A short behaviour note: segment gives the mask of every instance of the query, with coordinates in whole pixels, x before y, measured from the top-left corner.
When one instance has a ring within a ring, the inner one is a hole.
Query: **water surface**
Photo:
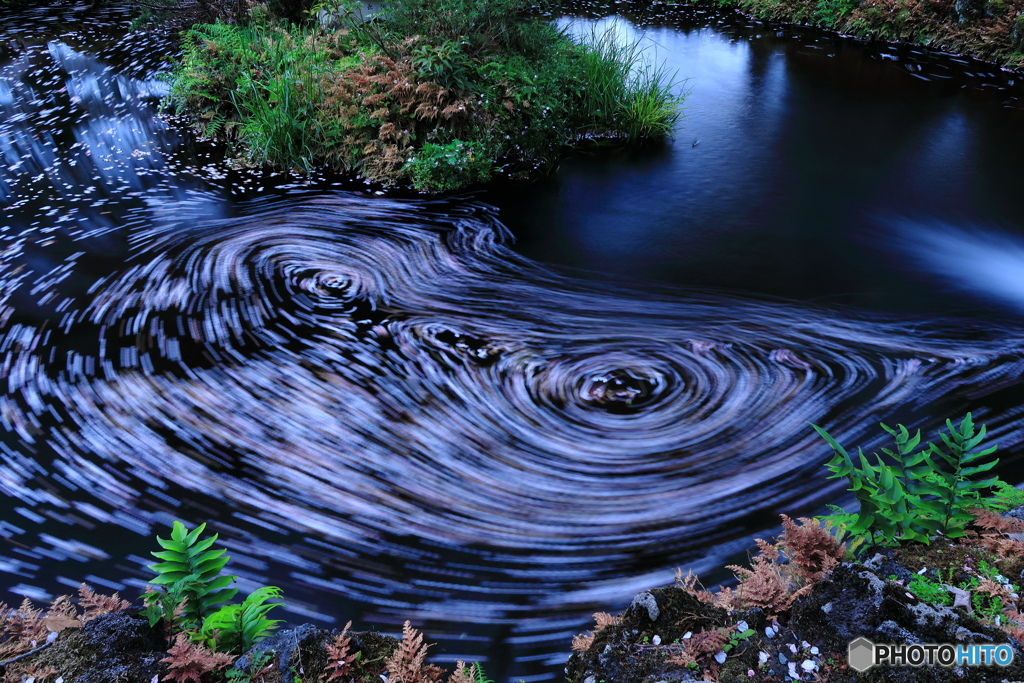
[[[265,583],[284,587],[289,619],[394,631],[407,617],[426,629],[440,661],[482,657],[495,679],[559,680],[572,634],[584,629],[588,612],[619,607],[641,588],[668,583],[679,564],[709,571],[738,554],[783,511],[805,514],[839,498],[842,486],[822,487],[824,452],[805,422],[824,424],[845,443],[873,447],[878,419],[933,425],[969,409],[989,424],[1003,447],[1005,475],[1018,479],[1021,336],[1018,321],[1018,232],[1016,87],[1005,74],[965,76],[975,65],[755,25],[705,10],[638,9],[617,24],[626,35],[643,27],[694,90],[674,141],[653,149],[574,156],[548,181],[445,200],[387,198],[325,174],[316,179],[225,166],[213,149],[155,115],[170,43],[162,35],[125,35],[126,14],[114,9],[80,25],[87,8],[67,5],[1,19],[0,117],[2,223],[0,227],[0,462],[2,565],[9,599],[44,599],[84,580],[134,596],[145,583],[151,538],[177,519],[211,523],[229,550],[244,591]]]

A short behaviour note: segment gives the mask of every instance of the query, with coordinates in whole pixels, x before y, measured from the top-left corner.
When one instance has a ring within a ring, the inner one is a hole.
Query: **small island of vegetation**
[[[639,45],[622,45],[609,35],[593,35],[580,42],[537,15],[539,8],[521,0],[387,0],[377,15],[355,0],[325,0],[300,12],[263,3],[229,15],[229,22],[198,24],[184,33],[183,55],[174,75],[167,107],[188,116],[203,134],[234,142],[239,156],[253,163],[310,171],[317,165],[355,174],[384,186],[410,186],[429,193],[452,191],[488,180],[497,173],[523,178],[551,165],[566,148],[590,139],[647,140],[669,135],[679,115],[684,96],[672,75],[646,61]]]

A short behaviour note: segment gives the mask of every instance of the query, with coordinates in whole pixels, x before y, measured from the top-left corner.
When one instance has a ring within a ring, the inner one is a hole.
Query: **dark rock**
[[[979,18],[984,14],[985,10],[986,0],[955,0],[954,8],[958,23],[964,23]]]
[[[646,614],[649,620],[653,622],[657,620],[660,615],[660,610],[653,594],[649,591],[644,591],[634,597],[629,608],[630,612],[635,612],[639,615]]]
[[[266,653],[277,656],[278,669],[286,681],[292,681],[297,673],[305,680],[320,680],[328,669],[326,647],[338,632],[330,632],[309,624],[303,624],[297,628],[281,631],[259,642],[248,652],[237,659],[232,667],[250,674],[257,673],[250,670],[258,653]],[[382,661],[391,655],[400,642],[395,638],[371,632],[350,633],[350,650],[353,654],[362,653],[361,662]]]
[[[923,603],[898,584],[885,581],[865,566],[845,563],[835,568],[830,576],[818,582],[807,597],[801,599],[792,607],[789,625],[799,637],[828,651],[844,654],[849,642],[862,636],[876,643],[1005,643],[1008,639],[1004,633],[977,620],[963,609]],[[934,681],[985,681],[1024,680],[1024,668],[1019,651],[1015,651],[1014,663],[1007,667],[972,667],[957,673],[954,669],[939,667],[875,667],[852,678],[836,677],[836,683],[849,681],[902,683]]]
[[[1002,516],[1024,520],[1024,505],[1020,505],[1002,514]]]
[[[681,641],[686,633],[728,624],[728,617],[724,609],[702,603],[695,597],[678,587],[668,587],[639,593],[624,614],[620,623],[603,628],[595,634],[594,640],[587,651],[574,653],[567,664],[568,680],[574,683],[612,683],[687,683],[701,679],[681,667],[666,663],[666,659],[682,651]],[[655,646],[655,635],[660,644]]]
[[[147,619],[139,615],[139,609],[128,609],[97,617],[86,622],[81,629],[64,629],[52,645],[32,658],[32,664],[41,667],[54,667],[67,683],[148,683],[166,673],[166,666],[159,661],[165,657],[166,643],[160,631],[150,627]]]
[[[306,679],[306,674],[322,672],[326,666],[326,645],[332,640],[332,636],[328,631],[309,624],[304,624],[296,628],[278,632],[257,643],[251,650],[237,659],[233,667],[250,674],[255,672],[249,670],[257,652],[276,654],[278,663],[278,668],[285,680],[293,680],[292,668]]]

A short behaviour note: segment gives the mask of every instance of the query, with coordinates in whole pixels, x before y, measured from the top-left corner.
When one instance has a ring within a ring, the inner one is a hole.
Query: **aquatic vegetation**
[[[670,133],[679,117],[685,94],[681,94],[681,85],[663,67],[648,61],[645,48],[638,42],[620,42],[612,31],[601,33],[592,30],[583,42],[583,53],[579,61],[583,68],[579,122],[582,126],[582,133],[605,129],[609,118],[616,122],[617,129],[632,138],[656,138]]]
[[[410,184],[423,192],[443,192],[486,181],[495,169],[527,173],[556,159],[565,147],[583,136],[617,137],[637,140],[662,137],[672,132],[684,98],[675,79],[662,68],[646,64],[637,44],[622,46],[602,37],[580,45],[545,21],[525,16],[529,6],[522,0],[393,0],[373,21],[358,21],[345,5],[315,6],[333,17],[348,17],[343,28],[281,23],[255,14],[243,25],[214,24],[197,26],[185,33],[183,54],[166,105],[191,115],[202,133],[240,140],[251,162],[308,170],[318,163],[353,172],[385,185]],[[453,154],[452,144],[466,152]]]
[[[922,450],[914,452],[920,443],[920,430],[913,437],[902,424],[894,430],[882,423],[883,429],[895,438],[896,450],[881,449],[891,463],[875,453],[876,466],[858,449],[859,463],[822,428],[812,425],[833,449],[835,455],[826,465],[832,472],[830,479],[847,477],[860,505],[859,510],[845,529],[855,537],[851,544],[857,547],[870,542],[890,546],[909,540],[927,544],[936,533],[951,538],[963,537],[966,525],[975,517],[967,511],[977,505],[980,491],[994,487],[999,479],[971,480],[976,476],[992,469],[999,460],[982,461],[996,450],[996,446],[979,448],[986,435],[986,426],[976,430],[970,412],[957,427],[947,419],[948,433],[939,432],[947,451],[931,442]]]

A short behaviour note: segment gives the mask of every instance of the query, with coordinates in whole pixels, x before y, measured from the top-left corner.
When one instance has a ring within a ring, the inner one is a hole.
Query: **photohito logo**
[[[862,672],[875,665],[910,666],[934,665],[947,666],[988,666],[992,665],[1007,666],[1013,662],[1014,653],[1010,644],[876,644],[861,636],[848,644],[848,665],[858,672]]]

